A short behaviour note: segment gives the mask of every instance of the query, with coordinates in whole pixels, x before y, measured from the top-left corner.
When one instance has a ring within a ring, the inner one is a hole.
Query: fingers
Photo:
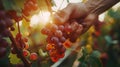
[[[75,28],[74,30],[76,31],[71,34],[71,36],[73,36],[71,39],[72,42],[75,42],[78,37],[83,34],[96,22],[98,18],[97,15],[91,14],[89,15],[85,18],[83,22],[81,22],[77,27],[76,25],[77,29]],[[75,23],[79,23],[77,21],[73,21],[72,23],[71,21],[71,24],[77,22]],[[75,27],[74,25],[73,27]]]
[[[63,9],[56,12],[53,16],[54,23],[59,24],[63,24],[69,20],[70,18],[69,19],[71,12],[72,14],[73,8],[74,8],[72,4],[68,4],[67,7],[66,7]]]
[[[96,21],[97,23],[98,17],[98,16],[94,14],[90,14],[84,19],[85,20],[81,23],[83,27],[82,34],[86,32]]]

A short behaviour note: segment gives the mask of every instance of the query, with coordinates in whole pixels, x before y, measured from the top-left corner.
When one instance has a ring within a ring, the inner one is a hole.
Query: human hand
[[[63,9],[58,11],[54,14],[53,19],[56,24],[63,24],[71,19],[75,19],[84,17],[88,14],[88,10],[86,6],[84,5],[86,4],[80,3],[70,3],[67,5],[68,6]]]
[[[54,18],[53,18],[55,23],[58,24],[63,24],[67,22],[68,22],[73,19],[77,21],[75,21],[75,22],[79,23],[80,26],[81,24],[81,32],[78,33],[81,34],[82,34],[86,32],[91,26],[93,24],[96,22],[98,17],[96,16],[98,15],[92,14],[90,13],[89,10],[85,4],[81,3],[70,3],[72,4],[67,4],[69,5],[65,8],[61,10],[54,14]],[[81,21],[78,21],[76,20],[79,19]]]

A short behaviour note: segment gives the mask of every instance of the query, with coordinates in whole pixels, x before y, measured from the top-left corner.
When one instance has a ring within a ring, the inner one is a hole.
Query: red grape
[[[67,40],[63,43],[64,47],[69,48],[71,47],[71,42],[68,40]]]
[[[47,50],[50,50],[55,49],[55,45],[53,44],[47,44],[46,47]]]
[[[59,59],[59,57],[51,57],[51,59],[53,62],[57,62]]]
[[[62,37],[63,34],[62,33],[60,30],[56,30],[54,34],[56,35],[54,36],[61,37]]]
[[[60,25],[58,26],[59,30],[64,31],[64,26],[62,25]]]
[[[51,36],[51,41],[56,44],[56,43],[60,42],[59,41],[58,37],[54,37],[56,36],[52,37]]]
[[[29,55],[29,51],[27,50],[23,50],[23,56],[25,57]]]
[[[68,32],[72,32],[72,28],[70,24],[66,23],[65,26],[65,31]]]
[[[30,56],[30,60],[34,60],[33,61],[38,59],[38,57],[37,53],[31,53]]]
[[[64,43],[66,39],[63,35],[61,38],[60,36],[60,42]]]

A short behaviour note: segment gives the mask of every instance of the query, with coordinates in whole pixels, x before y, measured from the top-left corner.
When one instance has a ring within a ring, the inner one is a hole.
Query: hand
[[[68,4],[68,6],[54,14],[54,18],[53,18],[55,23],[58,24],[65,24],[63,23],[68,22],[72,19],[85,19],[81,22],[77,21],[76,22],[80,23],[80,26],[81,24],[83,28],[82,29],[80,33],[81,34],[85,33],[91,26],[93,24],[96,22],[98,17],[96,16],[98,15],[92,14],[88,14],[90,13],[88,8],[87,7],[84,3],[72,3]]]
[[[87,14],[88,16],[88,10],[85,4],[81,3],[71,3],[66,6],[68,7],[63,8],[65,9],[60,10],[55,13],[53,18],[55,22],[55,23],[60,24],[62,24],[70,20],[71,19],[75,19],[85,17]]]

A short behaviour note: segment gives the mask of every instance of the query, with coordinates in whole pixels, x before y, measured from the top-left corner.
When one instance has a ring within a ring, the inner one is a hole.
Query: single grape
[[[14,27],[10,27],[10,30],[13,31],[16,29]]]
[[[48,36],[47,35],[46,42],[51,43],[52,43],[51,38],[53,36]]]
[[[6,17],[5,20],[6,25],[7,27],[11,27],[13,24],[12,20],[11,19]]]
[[[47,50],[50,50],[55,49],[55,45],[53,44],[47,44],[46,47]]]
[[[29,48],[29,44],[27,43],[25,43],[25,49],[28,49]]]
[[[71,42],[68,40],[66,40],[63,44],[65,48],[70,48],[71,46]]]
[[[56,32],[54,31],[58,30],[58,26],[55,24],[51,24],[50,26],[50,30],[53,32]]]
[[[57,62],[59,59],[59,57],[55,56],[57,57],[51,57],[51,59],[53,62]]]
[[[58,28],[59,30],[64,31],[64,26],[63,25],[59,25]]]
[[[32,1],[34,4],[37,3],[37,0],[29,0]]]
[[[21,33],[17,33],[16,36],[16,40],[19,40],[22,36],[22,34]]]
[[[29,11],[24,8],[22,11],[23,15],[28,16],[30,15]]]
[[[63,33],[62,35],[62,31],[58,30],[56,30],[54,34],[55,34],[56,37],[62,37]]]
[[[33,61],[38,59],[38,57],[37,53],[31,53],[30,56],[30,60],[34,60]]]
[[[60,39],[60,42],[64,43],[66,39],[63,35],[62,37],[58,38]]]
[[[51,41],[55,44],[57,44],[59,42],[59,38],[54,36],[52,38],[51,36]]]
[[[23,50],[23,56],[26,57],[30,55],[29,51],[27,50]]]
[[[76,31],[78,27],[79,24],[78,23],[74,21],[74,22],[71,23],[72,31]]]
[[[72,32],[72,28],[70,24],[66,23],[65,26],[65,31],[68,32]]]
[[[42,34],[49,35],[51,34],[52,36],[52,33],[49,29],[45,28],[44,27],[41,31]]]
[[[37,10],[38,8],[38,4],[34,4],[34,6],[32,6],[32,10]]]
[[[65,53],[66,49],[64,46],[60,48],[59,53],[62,54],[60,53]]]
[[[50,56],[52,57],[56,56],[57,52],[57,49],[53,49],[55,50],[50,50],[49,53]]]
[[[59,58],[62,58],[66,55],[64,53],[60,53],[57,55]]]
[[[23,39],[24,42],[28,42],[28,40],[25,36]]]
[[[61,49],[63,46],[64,45],[60,42],[56,44],[58,49]]]

